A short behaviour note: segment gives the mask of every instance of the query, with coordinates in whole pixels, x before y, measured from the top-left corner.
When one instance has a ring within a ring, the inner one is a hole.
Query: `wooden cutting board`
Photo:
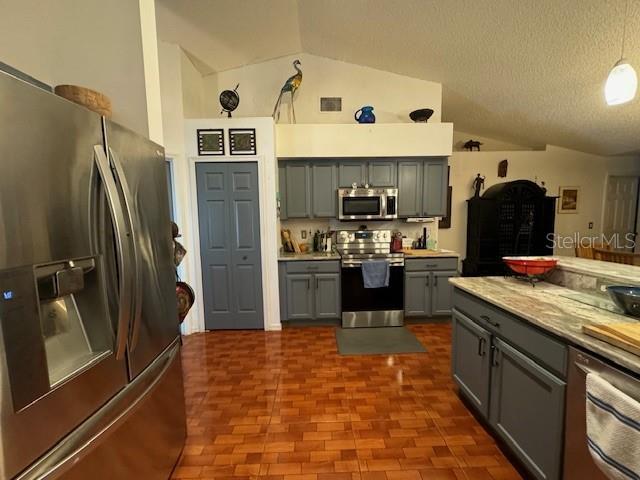
[[[640,322],[636,323],[622,323],[603,325],[583,325],[583,332],[594,337],[618,347],[636,355],[640,356]]]

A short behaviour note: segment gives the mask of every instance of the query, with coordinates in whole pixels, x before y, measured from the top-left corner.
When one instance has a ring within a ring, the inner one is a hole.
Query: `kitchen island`
[[[623,378],[640,389],[640,357],[583,333],[583,326],[622,323],[634,323],[639,320],[620,314],[603,289],[611,284],[640,285],[640,268],[585,259],[559,258],[558,265],[545,281],[534,284],[516,277],[466,277],[449,279],[453,287],[452,336],[452,372],[460,394],[521,462],[534,478],[553,479],[599,478],[593,470],[577,470],[592,462],[586,449],[585,418],[585,375],[605,367],[618,378]]]

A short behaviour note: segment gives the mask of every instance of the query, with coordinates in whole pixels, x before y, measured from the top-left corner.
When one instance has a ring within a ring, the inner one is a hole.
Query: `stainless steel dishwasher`
[[[586,378],[587,372],[597,374],[618,389],[633,398],[640,400],[640,379],[634,377],[613,366],[575,348],[569,348],[569,372],[568,376],[565,421],[564,480],[608,480],[596,465],[592,459],[587,446],[586,435]]]

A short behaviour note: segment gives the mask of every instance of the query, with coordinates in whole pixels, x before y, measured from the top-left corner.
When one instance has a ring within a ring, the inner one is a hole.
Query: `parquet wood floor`
[[[492,438],[469,412],[457,396],[450,374],[450,326],[446,324],[422,324],[409,326],[429,351],[421,354],[358,356],[339,356],[333,327],[290,328],[279,332],[243,331],[222,331],[191,335],[184,339],[183,359],[187,408],[188,436],[182,457],[172,477],[177,479],[341,480],[513,480],[521,478],[501,452]]]

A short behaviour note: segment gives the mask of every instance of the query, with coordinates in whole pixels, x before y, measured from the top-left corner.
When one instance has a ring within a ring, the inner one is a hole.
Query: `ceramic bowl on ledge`
[[[616,285],[612,286],[608,286],[607,291],[612,300],[627,314],[636,317],[640,317],[640,287],[632,286],[627,286]]]

